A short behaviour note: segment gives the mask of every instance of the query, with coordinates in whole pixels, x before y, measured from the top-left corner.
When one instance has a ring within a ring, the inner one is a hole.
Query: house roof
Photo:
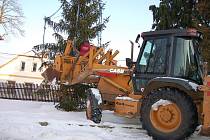
[[[8,59],[2,64],[0,64],[0,68],[1,68],[7,65],[15,60],[19,57],[22,56],[27,57],[40,58],[42,57],[36,56],[35,55],[36,54],[32,51],[29,51],[23,54],[14,54],[4,53],[0,52],[0,54],[11,55],[15,55],[15,57],[14,57],[9,60]],[[32,52],[34,55],[31,54]]]

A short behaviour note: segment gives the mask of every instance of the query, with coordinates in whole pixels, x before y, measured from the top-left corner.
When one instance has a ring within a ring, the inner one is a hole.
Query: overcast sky
[[[109,48],[116,49],[120,50],[120,54],[117,58],[123,61],[125,58],[130,56],[130,45],[129,40],[135,40],[137,34],[142,32],[151,30],[152,22],[152,13],[149,9],[149,5],[158,4],[160,0],[103,0],[106,4],[103,17],[110,16],[110,20],[105,30],[102,35],[103,42],[111,41]],[[15,36],[6,36],[6,40],[0,41],[0,52],[15,53],[22,53],[31,50],[33,46],[42,43],[42,39],[44,22],[43,18],[46,16],[49,16],[57,10],[60,6],[60,2],[57,0],[18,0],[23,10],[25,18],[24,21],[25,23],[23,27],[25,31],[25,37]],[[45,42],[54,42],[54,37],[52,37],[52,29],[48,28],[46,30]],[[59,19],[60,14],[56,14],[52,19],[57,20]],[[137,56],[138,49],[136,47],[135,52]],[[1,53],[0,58],[1,60]]]

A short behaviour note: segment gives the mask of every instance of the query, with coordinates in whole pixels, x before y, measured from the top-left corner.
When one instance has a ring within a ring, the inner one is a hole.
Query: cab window
[[[138,66],[139,72],[142,73],[160,74],[165,74],[166,70],[166,62],[167,48],[168,38],[161,38],[157,39],[153,39],[149,40],[146,41],[144,49],[140,59],[139,58]]]

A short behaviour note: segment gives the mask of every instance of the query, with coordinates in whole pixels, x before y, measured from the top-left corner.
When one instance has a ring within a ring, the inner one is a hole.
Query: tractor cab
[[[199,43],[202,38],[202,34],[196,30],[192,29],[185,30],[181,29],[173,29],[169,30],[163,30],[159,31],[143,32],[140,36],[144,39],[137,59],[132,77],[134,88],[135,93],[143,93],[150,82],[159,81],[170,83],[170,82],[177,85],[185,85],[186,81],[190,82],[194,84],[202,84],[202,61],[200,53]],[[137,43],[139,39],[139,35],[138,34],[136,41]],[[127,61],[127,66],[129,66],[129,58]],[[193,85],[188,85],[189,87]]]
[[[210,103],[210,88],[209,90],[210,82],[209,76],[207,76],[206,68],[206,64],[202,62],[200,51],[199,44],[202,39],[202,34],[196,30],[192,29],[169,29],[171,30],[166,30],[147,32],[142,33],[143,42],[136,62],[132,62],[132,59],[126,59],[126,63],[128,67],[132,68],[133,72],[131,76],[135,96],[140,94],[143,98],[139,101],[141,105],[140,112],[142,124],[148,133],[152,135],[154,139],[183,139],[191,135],[199,124],[199,122],[203,122],[202,133],[206,135],[210,133],[210,121],[209,117],[210,111],[209,107]],[[136,44],[141,36],[137,35]]]

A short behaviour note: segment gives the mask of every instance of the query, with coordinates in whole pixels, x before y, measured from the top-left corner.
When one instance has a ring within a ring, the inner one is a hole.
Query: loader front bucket
[[[51,67],[49,67],[41,74],[42,76],[42,78],[43,76],[46,82],[51,82],[56,78],[58,81],[60,74],[60,73]]]
[[[203,124],[201,131],[201,135],[210,136],[210,75],[206,77],[204,82],[204,86],[202,86],[202,91],[204,91],[203,107],[203,113],[204,117]]]

